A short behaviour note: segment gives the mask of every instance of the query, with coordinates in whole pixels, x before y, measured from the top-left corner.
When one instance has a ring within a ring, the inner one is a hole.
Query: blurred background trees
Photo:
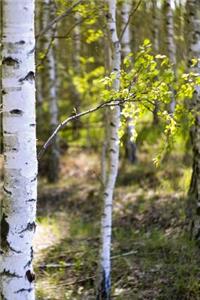
[[[108,26],[110,14],[107,4],[114,5],[115,1],[83,1],[43,0],[36,2],[36,59],[37,74],[36,78],[37,94],[37,141],[38,153],[44,143],[59,124],[70,116],[74,116],[107,101],[120,101],[120,130],[116,130],[115,124],[116,110],[119,118],[119,107],[99,109],[80,118],[76,118],[61,130],[39,161],[39,218],[43,222],[47,216],[62,226],[61,211],[67,215],[70,210],[77,223],[70,219],[72,234],[78,238],[88,232],[93,236],[92,251],[100,248],[100,222],[102,209],[108,210],[109,219],[105,226],[105,215],[102,223],[105,229],[107,258],[110,261],[110,250],[130,252],[143,250],[142,263],[150,265],[153,274],[160,270],[157,261],[146,262],[147,257],[156,249],[159,259],[163,248],[166,252],[160,263],[166,262],[165,269],[169,265],[173,270],[173,256],[178,258],[177,251],[182,252],[176,271],[184,275],[184,280],[190,278],[181,268],[182,264],[187,265],[197,251],[192,240],[199,240],[200,221],[199,214],[199,166],[200,160],[199,133],[199,77],[194,73],[199,71],[199,39],[200,5],[198,0],[143,0],[116,0],[116,31],[121,45],[121,60],[120,87],[116,86],[116,74],[118,70],[114,64],[115,54],[115,44],[112,39],[113,29]],[[131,260],[113,267],[115,280],[122,280],[127,290],[131,280],[143,275],[132,275]],[[197,287],[191,284],[186,293],[189,298],[184,298],[183,286],[187,284],[175,281],[178,276],[170,277],[167,282],[176,283],[175,291],[169,288],[168,299],[200,299],[192,296]],[[96,270],[98,253],[94,251],[94,257],[90,257],[87,270],[90,275]],[[112,209],[114,218],[114,246],[111,250],[110,234]],[[107,282],[108,294],[110,293],[109,271],[107,275],[101,287],[104,291]],[[85,275],[81,268],[85,255],[76,265],[81,278]],[[123,241],[132,237],[140,244],[130,246]],[[122,274],[127,267],[129,271],[127,276],[122,277],[117,273],[122,264]],[[68,247],[74,252],[73,245],[65,241],[58,250]],[[190,273],[198,279],[198,271],[194,268]],[[188,239],[182,238],[182,234],[190,232]],[[59,217],[55,219],[54,210],[59,211]],[[117,201],[112,205],[113,191]],[[165,289],[164,279],[158,285]],[[91,250],[89,246],[84,248],[85,254]],[[119,178],[115,187],[115,180],[119,170]],[[109,299],[109,295],[98,298]],[[138,261],[141,257],[134,252]],[[93,276],[91,285],[95,285]],[[64,230],[59,229],[65,237]],[[170,208],[166,205],[170,201]],[[87,196],[83,195],[82,188]]]

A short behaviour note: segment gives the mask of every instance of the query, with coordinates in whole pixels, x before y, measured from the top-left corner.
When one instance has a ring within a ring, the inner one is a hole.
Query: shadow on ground
[[[124,175],[119,177],[115,194],[113,221],[112,271],[113,299],[124,300],[138,299],[147,300],[165,299],[184,300],[200,299],[200,272],[199,265],[200,261],[199,250],[193,242],[188,239],[184,232],[184,218],[185,192],[182,186],[185,172],[184,165],[178,167],[179,171],[173,170],[173,164],[169,165],[166,172],[166,166],[157,171],[151,163],[144,162],[134,166],[122,165]],[[40,251],[35,267],[38,275],[37,288],[37,300],[95,299],[94,295],[100,239],[101,195],[98,182],[90,171],[87,176],[77,176],[72,180],[65,180],[58,186],[48,187],[40,192],[38,209],[39,215],[39,225],[47,229],[50,223],[58,237],[51,245]]]

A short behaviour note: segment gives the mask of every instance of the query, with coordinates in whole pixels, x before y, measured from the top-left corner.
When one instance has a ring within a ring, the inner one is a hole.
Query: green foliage
[[[199,75],[193,72],[187,73],[180,72],[177,78],[173,67],[169,61],[168,57],[164,55],[153,55],[150,41],[146,39],[135,57],[134,67],[132,61],[132,54],[128,55],[123,61],[124,69],[121,70],[120,77],[121,86],[119,91],[112,90],[113,83],[116,78],[116,72],[112,72],[111,75],[104,78],[100,81],[103,85],[102,97],[105,101],[110,100],[116,101],[119,99],[124,102],[121,114],[121,125],[119,135],[121,140],[126,131],[127,123],[128,119],[131,124],[133,129],[137,129],[137,124],[144,116],[149,111],[153,112],[156,103],[158,103],[159,110],[158,115],[164,127],[162,136],[163,142],[158,154],[154,160],[155,164],[158,165],[164,157],[172,148],[177,136],[183,132],[183,129],[189,128],[193,124],[194,120],[192,113],[185,104],[185,99],[191,99],[194,93],[195,85],[200,83]],[[168,113],[168,107],[174,95],[177,103],[173,114]],[[132,138],[134,141],[138,135],[135,130]]]

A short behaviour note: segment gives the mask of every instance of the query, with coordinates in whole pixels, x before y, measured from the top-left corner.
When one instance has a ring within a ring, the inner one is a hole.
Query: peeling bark
[[[4,197],[2,201],[1,226],[1,242],[0,279],[0,293],[2,299],[11,300],[34,300],[34,280],[30,281],[27,276],[28,271],[32,273],[32,241],[35,229],[36,201],[30,203],[28,200],[37,198],[37,183],[36,130],[35,126],[30,126],[30,124],[36,124],[35,115],[35,62],[33,49],[35,48],[34,29],[34,0],[22,0],[18,1],[8,0],[2,0],[3,14],[2,42],[3,46],[2,56],[3,58],[2,71],[2,87],[4,91],[2,96],[3,102],[3,133],[4,155]]]

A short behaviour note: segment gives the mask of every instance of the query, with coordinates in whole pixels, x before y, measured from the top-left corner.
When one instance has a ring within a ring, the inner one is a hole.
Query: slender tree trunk
[[[153,24],[152,30],[153,42],[153,47],[155,54],[158,54],[159,52],[159,24],[158,13],[158,9],[157,0],[152,0],[152,16],[153,20],[152,24]],[[159,122],[158,113],[158,102],[159,101],[155,100],[155,105],[153,113],[153,125],[157,126]]]
[[[130,30],[129,17],[131,10],[131,2],[127,0],[123,2],[121,16],[122,14],[122,30],[124,30],[124,34],[123,34],[121,42],[122,50],[122,58],[124,58],[129,54],[131,53],[131,37]],[[131,139],[134,134],[134,127],[131,123],[133,121],[129,118],[127,121],[127,129],[126,148],[126,155],[129,161],[129,162],[133,163],[137,160],[136,155],[136,145]],[[125,30],[123,29],[126,28]]]
[[[102,231],[102,246],[100,256],[100,278],[99,282],[98,287],[97,299],[102,299],[107,300],[111,299],[111,259],[110,261],[111,250],[112,219],[113,193],[118,172],[119,156],[119,142],[118,131],[120,123],[120,107],[116,105],[110,112],[110,131],[109,150],[109,163],[107,180],[105,184],[104,192],[103,196],[104,200],[104,210],[102,218],[102,223],[101,227]],[[113,72],[116,72],[116,78],[113,84],[113,89],[117,91],[120,86],[120,78],[121,56],[121,48],[119,40],[117,35],[116,18],[116,0],[109,0],[107,1],[109,9],[107,16],[108,25],[110,33],[113,49],[112,68]]]
[[[192,176],[189,191],[188,193],[187,218],[190,225],[191,237],[197,239],[200,243],[200,87],[197,86],[194,94],[192,104],[192,108],[195,114],[195,123],[191,131],[191,138],[193,153],[193,165]],[[187,27],[188,45],[189,49],[188,50],[189,66],[191,71],[196,71],[198,74],[200,71],[200,63],[198,62],[196,69],[192,68],[192,58],[196,58],[200,59],[200,33],[199,29],[200,19],[199,20],[200,12],[200,2],[197,0],[187,0],[187,6],[188,22]]]
[[[50,132],[53,132],[58,125],[59,121],[58,120],[58,109],[57,88],[57,84],[56,86],[57,78],[56,55],[55,42],[53,38],[56,31],[55,25],[52,29],[47,32],[47,40],[50,42],[52,39],[52,44],[49,49],[47,57],[48,77],[49,80],[48,85],[48,99],[49,103],[50,121]],[[58,135],[51,146],[49,160],[48,174],[48,178],[49,182],[57,182],[59,178],[59,165],[60,157],[59,144],[59,140]],[[46,8],[46,12],[49,17],[49,22],[55,15],[55,3],[51,0],[45,0]]]
[[[166,20],[166,24],[167,42],[167,49],[169,56],[170,61],[173,65],[175,73],[176,73],[176,46],[174,38],[175,34],[174,33],[174,26],[173,11],[171,3],[171,0],[164,0],[164,7]],[[175,108],[175,95],[173,89],[172,92],[172,97],[169,109],[170,113],[174,114],[173,113]]]
[[[74,50],[72,56],[73,54],[72,60],[73,58],[73,68],[76,76],[80,76],[81,68],[80,62],[81,44],[81,29],[80,25],[81,17],[79,13],[76,13],[74,17],[75,21],[77,24],[74,29]],[[73,99],[74,101],[73,106],[78,114],[80,111],[81,100],[81,96],[74,85],[72,83],[72,91]],[[73,131],[74,139],[78,139],[79,137],[79,129],[81,126],[81,121],[77,119],[73,123]]]
[[[0,266],[0,276],[1,280],[0,291],[1,299],[12,300],[34,300],[34,277],[32,265],[33,252],[32,245],[32,241],[36,226],[35,222],[36,212],[37,182],[36,134],[35,105],[35,66],[34,51],[35,47],[34,28],[34,0],[22,0],[18,1],[8,0],[3,0],[3,29],[2,42],[3,46],[2,59],[3,116],[4,172],[4,197],[2,203],[1,228],[1,238],[0,251],[1,255]]]
[[[41,79],[41,71],[40,73],[37,69],[36,88],[36,93],[37,113],[41,114],[43,99],[42,88],[43,90],[43,83]],[[35,26],[36,34],[42,30],[43,27],[44,29],[43,22],[43,12],[44,12],[43,8],[42,3],[39,2],[36,6],[35,21]],[[40,62],[39,58],[40,54],[41,51],[44,50],[43,47],[43,40],[41,39],[40,38],[36,44],[36,64],[37,66]]]

